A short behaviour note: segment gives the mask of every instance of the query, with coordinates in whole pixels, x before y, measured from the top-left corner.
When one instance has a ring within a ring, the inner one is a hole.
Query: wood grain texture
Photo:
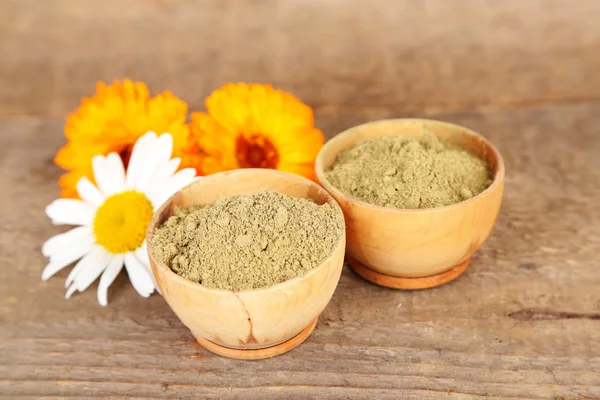
[[[583,399],[600,398],[600,137],[600,73],[600,3],[594,0],[414,1],[348,1],[224,2],[104,1],[0,1],[0,217],[0,397],[4,399],[34,398],[195,399],[276,399],[309,398],[336,399],[469,399],[486,398]],[[268,81],[290,90],[317,108],[317,124],[328,136],[373,119],[425,116],[461,124],[485,135],[503,153],[508,172],[502,208],[494,231],[460,279],[436,289],[413,292],[387,290],[365,282],[345,267],[338,287],[312,335],[302,346],[277,358],[256,362],[223,359],[202,349],[160,296],[141,299],[121,275],[110,289],[108,308],[99,307],[93,289],[64,301],[64,271],[45,283],[39,278],[46,261],[39,252],[42,241],[60,231],[45,219],[43,208],[60,193],[55,182],[61,172],[50,161],[62,142],[63,117],[91,92],[96,79],[112,79],[125,75],[149,81],[154,90],[171,89],[198,109],[206,93],[229,79]]]
[[[600,2],[593,0],[553,0],[455,0],[403,1],[385,0],[287,0],[221,1],[113,0],[103,1],[43,0],[3,0],[0,6],[0,87],[9,89],[0,91],[1,114],[62,117],[76,107],[81,97],[89,95],[97,78],[112,81],[125,75],[148,82],[154,91],[170,90],[184,99],[195,109],[203,108],[203,100],[212,90],[229,81],[254,81],[271,83],[294,93],[318,109],[333,114],[337,112],[353,113],[358,109],[392,109],[416,112],[451,108],[462,110],[489,105],[543,104],[557,100],[570,102],[598,98],[600,91],[599,61],[596,55],[600,46]]]
[[[373,283],[387,288],[409,290],[417,290],[433,288],[445,284],[454,280],[464,273],[470,262],[470,257],[458,265],[444,272],[434,275],[418,278],[419,277],[412,278],[398,277],[384,274],[371,269],[350,256],[347,255],[345,260],[350,268],[357,274],[366,280]]]

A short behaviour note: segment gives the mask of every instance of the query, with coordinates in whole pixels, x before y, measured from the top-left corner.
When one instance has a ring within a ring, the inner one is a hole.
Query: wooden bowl
[[[154,258],[149,246],[148,250],[152,271],[163,296],[175,313],[204,347],[218,354],[233,358],[254,359],[271,357],[290,350],[300,344],[312,332],[318,316],[328,303],[338,283],[342,269],[345,247],[345,233],[333,253],[319,266],[307,274],[264,289],[233,291],[207,288],[201,285],[187,280],[174,273],[168,266]],[[288,196],[311,199],[320,204],[328,203],[341,213],[339,206],[327,191],[308,179],[284,172],[264,169],[245,169],[219,173],[194,182],[171,197],[155,214],[148,229],[147,238],[149,244],[156,228],[170,217],[175,206],[184,206],[211,204],[222,197],[252,194],[265,189],[272,189]]]
[[[437,286],[456,278],[465,270],[473,253],[480,247],[490,234],[495,223],[500,207],[504,184],[505,170],[503,159],[494,146],[482,136],[464,127],[439,121],[419,119],[395,119],[368,123],[351,128],[329,140],[321,150],[316,161],[316,174],[319,181],[336,199],[344,211],[347,229],[347,254],[351,265],[356,272],[366,279],[383,286],[405,289],[419,289]],[[382,136],[402,136],[421,137],[423,125],[440,138],[461,145],[489,163],[494,176],[492,185],[477,196],[459,203],[437,208],[408,210],[382,207],[356,200],[333,186],[326,178],[324,172],[329,169],[340,152],[360,141]]]

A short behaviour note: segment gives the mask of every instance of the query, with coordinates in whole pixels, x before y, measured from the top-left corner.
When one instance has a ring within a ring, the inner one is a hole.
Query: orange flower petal
[[[316,180],[316,176],[314,168],[314,165],[310,164],[302,164],[286,163],[282,163],[278,165],[277,169],[283,171],[293,173],[305,177],[314,181]]]
[[[76,185],[80,178],[87,175],[92,175],[91,170],[86,174],[83,170],[79,170],[75,172],[70,172],[62,175],[59,179],[59,185],[63,188],[61,193],[61,197],[68,198],[77,198],[79,197],[76,189]]]
[[[209,113],[216,121],[219,124],[229,132],[234,134],[249,130],[253,130],[251,111],[248,105],[248,100],[250,96],[249,86],[242,84],[227,84],[222,88],[213,92],[206,100],[206,106]]]
[[[230,132],[224,128],[212,117],[204,113],[192,113],[191,117],[192,121],[191,125],[192,135],[197,135],[199,146],[206,154],[221,157],[225,157],[231,155],[235,152],[235,140],[238,135]]]
[[[187,111],[187,104],[167,91],[152,98],[145,83],[125,79],[121,82],[117,81],[110,85],[98,81],[94,97],[82,99],[81,105],[66,119],[65,134],[69,142],[57,153],[55,161],[59,166],[77,173],[78,176],[89,176],[92,156],[99,154],[107,154],[113,151],[120,152],[132,147],[136,140],[148,131],[154,131],[158,134],[170,132],[173,136],[173,157],[182,157],[181,168],[192,167],[201,172],[202,155],[198,143],[191,137],[189,128],[186,123]],[[64,189],[63,194],[72,194],[77,182],[70,179],[62,179],[59,183]]]
[[[212,93],[206,101],[207,113],[193,113],[189,131],[207,155],[203,162],[203,169],[206,174],[239,167],[237,151],[244,151],[237,148],[240,136],[247,144],[248,151],[253,151],[252,157],[243,156],[244,165],[248,165],[248,161],[259,157],[265,142],[277,151],[277,168],[302,175],[314,179],[313,163],[324,141],[322,133],[314,127],[314,117],[311,109],[291,94],[275,89],[269,85],[249,84],[240,83],[226,85]],[[258,161],[256,165],[268,165]]]
[[[84,145],[73,142],[70,142],[61,148],[57,153],[54,160],[57,165],[65,169],[71,170],[72,169],[81,169],[86,170],[91,169],[91,158],[99,154],[106,154],[111,151],[117,151],[118,147],[111,149],[109,143],[102,143],[90,145]]]
[[[304,131],[293,140],[288,139],[285,141],[281,140],[282,143],[276,143],[280,151],[280,159],[282,163],[314,163],[318,154],[324,143],[324,137],[320,130],[316,129],[310,129]]]

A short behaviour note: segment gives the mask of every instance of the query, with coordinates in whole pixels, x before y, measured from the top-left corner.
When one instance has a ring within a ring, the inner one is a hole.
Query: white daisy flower
[[[130,281],[137,292],[145,298],[158,289],[150,268],[145,238],[146,231],[154,211],[175,192],[193,181],[196,171],[190,167],[175,173],[180,163],[180,158],[171,158],[173,140],[171,134],[163,134],[158,137],[154,132],[148,132],[135,143],[126,173],[119,155],[115,153],[94,157],[92,161],[93,172],[97,187],[84,177],[78,181],[77,188],[81,200],[71,199],[57,199],[47,206],[46,213],[54,224],[80,225],[70,231],[52,237],[43,244],[42,253],[50,259],[42,274],[42,279],[46,280],[65,267],[79,260],[66,279],[66,299],[76,291],[83,292],[100,276],[97,297],[102,306],[107,306],[107,291],[125,264]]]

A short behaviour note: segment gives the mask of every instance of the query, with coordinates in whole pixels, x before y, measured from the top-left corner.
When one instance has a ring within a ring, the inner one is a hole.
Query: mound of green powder
[[[454,204],[477,195],[491,185],[492,177],[490,167],[486,162],[465,150],[442,142],[432,133],[425,131],[420,139],[400,136],[381,137],[361,142],[341,152],[325,176],[331,184],[345,193],[359,200],[380,206],[407,209],[432,208]]]
[[[344,227],[343,213],[329,204],[319,205],[310,200],[289,197],[273,191],[263,191],[252,195],[223,198],[208,207],[174,208],[174,215],[156,230],[150,244],[153,255],[182,277],[210,288],[237,290],[263,288],[303,275],[316,267],[331,254],[341,239]]]

